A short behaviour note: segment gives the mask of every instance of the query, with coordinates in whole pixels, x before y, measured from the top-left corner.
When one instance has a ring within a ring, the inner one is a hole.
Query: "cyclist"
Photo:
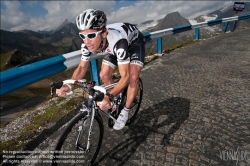
[[[105,96],[102,102],[97,103],[101,110],[107,110],[111,108],[110,98],[116,96],[128,85],[127,97],[125,106],[122,110],[113,127],[116,130],[120,130],[125,126],[130,108],[137,94],[139,86],[138,87],[139,74],[144,64],[145,46],[145,39],[142,33],[138,30],[136,26],[128,23],[117,23],[106,25],[107,20],[106,15],[103,11],[95,9],[89,9],[79,14],[76,18],[76,24],[79,30],[79,35],[83,42],[81,46],[81,51],[82,55],[80,63],[74,72],[71,79],[78,80],[83,78],[88,68],[88,60],[91,53],[107,53],[103,59],[100,73],[100,77],[105,86],[113,83],[112,74],[117,65],[121,78],[115,87],[109,91],[110,96]],[[69,92],[73,85],[64,85],[61,89],[56,92],[59,96],[66,96],[66,92]]]

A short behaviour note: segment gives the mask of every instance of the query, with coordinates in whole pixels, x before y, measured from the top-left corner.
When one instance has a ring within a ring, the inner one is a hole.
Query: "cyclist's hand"
[[[107,110],[111,108],[111,104],[109,99],[108,96],[105,95],[103,100],[101,101],[103,102],[97,102],[97,104],[101,110]]]
[[[67,85],[63,85],[60,89],[56,89],[56,94],[60,97],[66,97],[66,92],[67,94],[70,90],[70,89]]]

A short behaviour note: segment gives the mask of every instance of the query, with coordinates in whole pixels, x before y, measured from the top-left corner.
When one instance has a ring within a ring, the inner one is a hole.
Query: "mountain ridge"
[[[5,54],[2,56],[0,56],[1,63],[0,67],[1,65],[0,71],[8,70],[8,69],[25,65],[36,62],[43,59],[41,55],[33,56],[17,49],[10,51],[2,54]]]
[[[189,24],[189,22],[186,18],[182,17],[178,11],[174,12],[173,12],[166,15],[163,19],[159,21],[157,25],[155,26],[153,30],[155,31],[165,29],[174,27],[184,25]]]

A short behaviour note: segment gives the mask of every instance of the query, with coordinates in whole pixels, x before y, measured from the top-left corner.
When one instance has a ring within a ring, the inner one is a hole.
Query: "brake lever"
[[[51,94],[51,98],[55,97],[54,96],[55,87],[55,83],[53,82],[50,83],[51,88],[50,92]]]

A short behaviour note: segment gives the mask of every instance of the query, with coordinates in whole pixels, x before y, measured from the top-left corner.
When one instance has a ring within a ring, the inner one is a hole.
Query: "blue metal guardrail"
[[[0,73],[1,77],[0,84],[0,96],[7,94],[21,88],[48,77],[66,70],[77,66],[80,60],[81,54],[80,50],[61,55],[51,58],[34,63],[27,65],[11,69]],[[226,23],[225,31],[227,30],[228,22],[233,21],[248,19],[250,18],[250,14],[239,16],[234,17],[225,18],[204,22],[199,23],[191,25],[191,24],[152,32],[145,33],[144,36],[147,41],[157,38],[157,53],[162,53],[162,41],[161,37],[170,34],[174,34],[179,33],[193,29],[196,29],[196,39],[199,39],[199,28],[207,26],[212,26],[217,24]],[[99,86],[100,84],[99,71],[98,66],[97,59],[102,57],[94,54],[90,56],[90,68],[92,80],[96,81]]]

